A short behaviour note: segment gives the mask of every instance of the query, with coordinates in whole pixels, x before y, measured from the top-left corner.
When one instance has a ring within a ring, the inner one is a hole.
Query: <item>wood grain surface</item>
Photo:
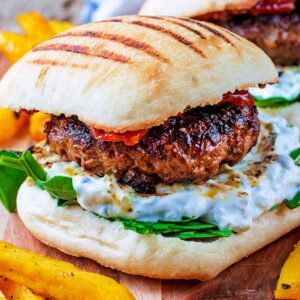
[[[273,293],[279,273],[284,262],[293,248],[294,244],[300,239],[300,228],[292,232],[240,262],[229,268],[214,280],[208,282],[188,281],[155,280],[129,275],[107,268],[101,266],[91,260],[80,258],[76,258],[66,255],[55,249],[44,245],[34,238],[24,226],[16,213],[9,215],[0,205],[0,239],[10,242],[18,246],[53,257],[54,258],[70,262],[83,269],[106,275],[129,287],[137,299],[144,300],[189,300],[193,299],[200,300],[220,299],[249,300],[264,300],[273,299]],[[31,142],[26,137],[26,133],[22,132],[19,137],[10,144],[0,145],[0,148],[26,148]]]

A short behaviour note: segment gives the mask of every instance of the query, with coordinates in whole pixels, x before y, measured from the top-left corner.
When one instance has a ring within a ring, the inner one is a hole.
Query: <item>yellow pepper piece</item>
[[[6,278],[0,277],[0,288],[1,290],[4,294],[6,298],[3,297],[3,299],[24,300],[41,300],[45,299],[45,298],[35,295],[27,288],[23,286],[17,284]]]
[[[25,54],[32,49],[33,45],[31,40],[28,38],[22,35],[14,33],[8,32],[0,32],[0,52],[8,59],[10,63],[14,63],[18,60]]]
[[[54,35],[54,32],[48,22],[42,15],[37,12],[30,12],[32,13],[27,13],[17,16],[17,20],[19,24],[27,36],[33,41],[34,45],[36,45],[48,39]]]
[[[300,243],[299,241],[293,252],[292,252],[282,268],[275,292],[275,299],[300,299]]]
[[[0,300],[6,300],[6,298],[0,289]]]
[[[76,26],[75,24],[68,22],[52,21],[48,21],[52,29],[55,34],[59,34],[60,33]]]
[[[17,134],[17,119],[15,114],[12,110],[8,109],[0,109],[0,143],[2,143],[10,139]]]
[[[125,300],[134,299],[128,289],[110,278],[100,275],[80,270],[71,264],[46,257],[23,249],[17,248],[0,240],[0,274],[17,283],[31,289],[34,293],[59,300],[81,300],[85,299],[110,300]]]
[[[46,136],[43,130],[45,123],[50,120],[50,116],[42,112],[37,112],[32,115],[30,119],[30,131],[32,138],[36,141],[40,141],[46,138]]]
[[[9,62],[14,63],[34,47],[44,41],[61,32],[71,28],[75,26],[74,24],[67,22],[49,21],[37,12],[32,12],[17,16],[17,20],[26,35],[8,32],[0,32],[0,50],[3,54],[9,61]]]

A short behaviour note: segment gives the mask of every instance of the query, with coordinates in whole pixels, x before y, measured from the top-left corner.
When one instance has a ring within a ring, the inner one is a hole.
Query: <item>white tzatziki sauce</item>
[[[113,175],[107,175],[102,178],[84,170],[74,162],[69,163],[60,161],[57,157],[53,159],[53,153],[51,163],[47,164],[47,159],[38,159],[45,167],[49,177],[59,175],[72,176],[74,189],[76,190],[78,203],[84,209],[104,217],[121,217],[143,221],[157,222],[159,220],[180,220],[184,217],[193,217],[217,225],[220,229],[229,228],[238,231],[245,230],[250,227],[254,220],[284,200],[293,198],[300,189],[300,169],[289,155],[294,150],[300,147],[298,128],[289,126],[286,120],[279,117],[273,119],[261,114],[261,132],[258,143],[242,161],[233,167],[224,166],[218,175],[200,185],[194,184],[158,185],[156,194],[148,195],[137,194],[131,187],[119,185]]]
[[[300,67],[293,66],[295,67],[284,67],[279,70],[279,75],[280,83],[276,84],[268,85],[263,88],[250,88],[249,91],[253,96],[263,99],[279,98],[288,99],[292,99],[296,100],[300,94]]]

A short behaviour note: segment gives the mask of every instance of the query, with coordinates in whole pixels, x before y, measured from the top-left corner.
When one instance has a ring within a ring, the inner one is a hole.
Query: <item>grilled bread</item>
[[[8,71],[0,85],[0,106],[15,109],[39,110],[53,114],[77,115],[79,119],[87,124],[106,131],[122,132],[149,128],[161,124],[169,117],[184,111],[188,107],[204,106],[208,104],[215,104],[221,101],[223,94],[262,84],[277,82],[277,73],[275,67],[263,51],[244,39],[215,25],[198,21],[168,17],[125,16],[106,21],[79,26],[55,37],[35,48]]]
[[[90,258],[106,266],[121,270],[127,273],[162,279],[188,279],[209,280],[215,277],[225,268],[265,246],[300,225],[300,207],[293,210],[285,208],[265,214],[257,220],[250,229],[243,233],[235,234],[231,237],[220,238],[214,241],[205,242],[201,241],[184,241],[179,239],[169,238],[158,235],[141,235],[129,230],[125,230],[120,222],[113,222],[97,217],[77,206],[65,208],[56,206],[56,204],[45,191],[41,191],[35,186],[25,183],[21,188],[18,199],[18,213],[26,226],[41,241],[64,252],[72,255]],[[39,201],[31,201],[36,198]]]

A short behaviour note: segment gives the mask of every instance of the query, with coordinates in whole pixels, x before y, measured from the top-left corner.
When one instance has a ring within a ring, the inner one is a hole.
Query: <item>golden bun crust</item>
[[[186,19],[167,17],[126,16],[101,22],[88,24],[74,28],[38,46],[13,66],[6,74],[0,84],[0,107],[8,107],[16,110],[25,109],[29,110],[33,109],[53,114],[77,115],[81,121],[107,131],[122,132],[147,128],[161,124],[169,117],[177,114],[189,106],[193,107],[218,103],[225,93],[267,83],[277,82],[277,72],[273,64],[264,52],[253,44],[238,36],[212,24]]]
[[[289,123],[293,124],[299,128],[300,130],[300,103],[298,102],[294,103],[294,104],[286,106],[275,108],[259,108],[259,110],[272,117],[279,116],[281,116],[288,120]]]
[[[215,12],[219,12],[227,10],[246,10],[254,7],[260,0],[195,0],[156,0],[147,0],[141,9],[139,13],[142,15],[168,15],[180,17],[193,17]]]
[[[90,258],[105,266],[120,270],[127,273],[162,279],[191,279],[208,280],[214,278],[224,269],[268,244],[300,225],[300,208],[292,210],[284,208],[277,211],[269,212],[256,221],[251,229],[243,233],[236,234],[228,238],[221,238],[212,242],[204,242],[184,241],[177,238],[170,238],[154,235],[141,235],[129,230],[125,230],[120,222],[110,222],[76,206],[70,207],[57,207],[56,202],[45,192],[25,182],[21,187],[18,197],[18,213],[27,228],[41,241],[64,252],[75,256]]]

